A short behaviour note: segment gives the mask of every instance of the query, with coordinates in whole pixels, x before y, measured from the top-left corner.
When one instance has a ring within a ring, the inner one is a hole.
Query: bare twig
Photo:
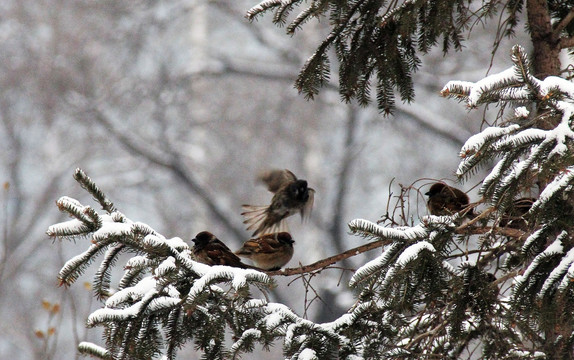
[[[316,271],[320,269],[324,269],[337,262],[389,244],[393,241],[389,239],[383,239],[377,241],[371,242],[367,244],[359,246],[336,255],[323,259],[311,264],[294,268],[289,268],[281,270],[265,272],[269,275],[274,276],[278,275],[285,276],[299,275]],[[464,234],[477,235],[492,232],[496,234],[515,238],[520,240],[529,234],[517,229],[485,226],[476,228],[474,227],[469,227],[467,223],[455,229],[455,233],[460,234]]]
[[[273,276],[277,275],[288,276],[296,275],[313,272],[314,271],[325,268],[337,262],[365,252],[373,249],[378,248],[390,243],[392,240],[384,239],[385,240],[380,240],[356,247],[339,254],[323,259],[309,265],[301,266],[297,268],[289,268],[282,270],[266,272],[267,274]]]

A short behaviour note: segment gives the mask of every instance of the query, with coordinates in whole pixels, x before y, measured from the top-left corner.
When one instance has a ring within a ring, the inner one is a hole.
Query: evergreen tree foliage
[[[100,258],[93,282],[95,294],[104,304],[87,318],[87,325],[104,327],[104,344],[79,343],[79,352],[104,359],[176,359],[178,350],[190,342],[208,359],[234,359],[253,351],[256,346],[268,347],[280,341],[287,359],[413,359],[417,358],[466,359],[574,359],[574,233],[574,157],[573,153],[574,83],[559,77],[535,78],[524,49],[516,45],[511,52],[513,67],[475,82],[451,81],[441,90],[443,95],[465,102],[470,109],[489,104],[501,107],[500,116],[488,127],[468,139],[461,150],[461,161],[456,175],[463,179],[474,177],[478,168],[490,168],[480,187],[482,212],[470,222],[460,214],[449,216],[424,215],[418,224],[377,223],[359,218],[348,223],[352,233],[384,244],[381,254],[358,269],[349,282],[358,300],[346,313],[331,323],[317,323],[301,317],[283,304],[269,302],[266,295],[275,284],[270,274],[248,269],[204,265],[195,261],[188,243],[179,238],[167,239],[147,225],[127,219],[83,171],[77,170],[74,177],[102,208],[101,212],[68,197],[58,199],[58,208],[74,219],[50,226],[48,233],[53,238],[68,239],[87,238],[92,241],[84,252],[67,261],[58,275],[62,285],[69,286]],[[112,283],[111,272],[123,254],[129,254],[121,279]],[[537,189],[541,189],[536,198],[523,198]]]
[[[312,18],[329,18],[330,32],[303,67],[294,87],[312,99],[330,76],[329,51],[333,50],[339,63],[338,73],[340,94],[346,102],[355,97],[360,104],[368,104],[371,100],[371,87],[375,87],[377,106],[384,114],[392,113],[396,92],[403,101],[412,101],[414,97],[412,74],[421,65],[420,55],[426,53],[435,46],[439,46],[445,54],[451,50],[462,50],[464,39],[475,25],[486,22],[496,15],[500,15],[498,32],[504,36],[512,36],[519,23],[520,14],[524,11],[526,0],[500,1],[496,0],[478,1],[450,0],[403,0],[399,1],[377,0],[354,0],[344,1],[322,0],[265,0],[248,11],[247,16],[251,20],[266,12],[274,11],[273,22],[279,25],[286,25],[287,34],[293,34]],[[568,17],[574,6],[570,1],[552,0],[547,2],[549,16],[555,21]],[[548,41],[559,43],[562,36],[571,37],[574,33],[572,22],[568,22],[556,35],[542,34]],[[290,14],[298,7],[306,7],[290,20]],[[531,27],[533,38],[539,37],[538,27]],[[557,51],[566,46],[557,45]]]

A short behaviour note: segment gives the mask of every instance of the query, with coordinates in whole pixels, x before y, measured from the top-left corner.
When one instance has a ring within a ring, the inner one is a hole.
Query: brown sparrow
[[[250,259],[258,268],[269,271],[278,270],[290,261],[294,253],[293,245],[294,241],[289,233],[285,232],[269,233],[257,238],[251,239],[245,242],[241,248],[235,252],[238,256]]]
[[[507,209],[501,217],[499,225],[502,227],[507,227],[524,231],[528,230],[528,225],[527,221],[524,217],[528,212],[536,200],[535,198],[530,198],[527,197],[514,200],[512,206]]]
[[[429,211],[432,215],[452,215],[461,211],[466,210],[469,204],[469,196],[457,188],[452,187],[440,182],[438,182],[433,184],[427,193],[424,194],[429,197],[427,203]],[[469,209],[464,215],[471,219],[476,216],[473,211],[473,209]]]
[[[222,242],[214,235],[206,230],[197,234],[193,240],[194,244],[192,251],[196,261],[209,265],[224,265],[241,268],[254,268],[246,264],[242,263],[238,256],[237,256]]]
[[[248,225],[247,230],[254,230],[253,236],[264,233],[275,232],[284,228],[283,220],[292,215],[299,213],[303,219],[307,218],[310,214],[314,201],[315,190],[308,187],[306,180],[299,179],[290,171],[286,169],[284,170],[270,170],[262,173],[258,179],[267,185],[268,190],[275,194],[272,199],[270,205],[266,206],[243,205],[244,212],[241,212],[245,219],[244,223]]]

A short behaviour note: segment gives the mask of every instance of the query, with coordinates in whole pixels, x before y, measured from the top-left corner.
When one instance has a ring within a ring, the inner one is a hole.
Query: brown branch
[[[288,276],[309,273],[321,269],[323,269],[337,262],[365,252],[386,245],[390,243],[390,240],[386,239],[367,243],[369,244],[362,245],[333,256],[323,259],[309,265],[301,266],[297,268],[289,268],[282,270],[265,272],[269,275],[273,276],[277,275]]]
[[[323,259],[311,264],[294,268],[287,268],[282,270],[268,271],[266,273],[271,276],[279,275],[286,276],[298,275],[312,272],[324,269],[337,262],[360,254],[373,249],[387,245],[393,241],[390,239],[384,239],[372,242],[359,246],[336,255]],[[487,226],[478,228],[470,227],[469,228],[468,223],[458,227],[455,231],[455,233],[460,234],[475,235],[484,234],[489,232],[493,232],[497,234],[522,240],[529,234],[517,229],[496,227],[489,227]],[[488,210],[483,213],[484,215]]]
[[[562,38],[560,41],[560,48],[562,49],[574,47],[574,37],[570,37],[568,38]]]
[[[455,230],[455,233],[460,234],[476,235],[485,234],[491,232],[501,235],[519,239],[522,240],[529,234],[525,232],[518,229],[499,227],[491,227],[487,226],[478,228],[472,228],[466,227],[466,223]]]
[[[574,18],[574,9],[571,9],[571,10],[560,22],[555,25],[553,32],[553,36],[557,39],[559,38],[561,33],[569,24]]]
[[[418,343],[419,342],[426,337],[435,335],[442,330],[447,326],[449,321],[445,320],[432,329],[424,333],[422,333],[418,335],[413,339],[409,342],[408,346],[410,347],[414,344]]]

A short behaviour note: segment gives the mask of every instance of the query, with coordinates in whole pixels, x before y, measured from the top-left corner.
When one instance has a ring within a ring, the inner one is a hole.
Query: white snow
[[[318,358],[315,351],[311,349],[307,348],[301,352],[297,358],[297,359],[302,360],[317,360]]]
[[[513,67],[508,69],[497,74],[494,74],[480,80],[473,85],[471,90],[468,96],[467,104],[472,107],[476,106],[480,98],[486,89],[492,88],[494,84],[499,83],[506,80],[515,78],[515,71]]]
[[[270,331],[271,331],[277,327],[282,323],[283,317],[280,312],[273,312],[265,317],[264,319],[266,328]]]
[[[239,290],[247,286],[247,280],[244,274],[238,273],[236,273],[233,277],[232,283],[232,287],[236,289],[237,290]]]
[[[518,287],[521,283],[525,281],[529,278],[531,273],[535,271],[544,259],[552,255],[562,254],[564,249],[562,244],[561,237],[564,236],[568,236],[564,230],[552,244],[548,246],[545,250],[536,256],[531,263],[524,272],[523,275],[520,275],[515,278],[515,285]]]
[[[421,251],[426,250],[432,252],[436,251],[433,245],[425,241],[420,241],[406,248],[403,252],[398,258],[395,263],[397,267],[404,268],[409,263],[417,257]]]
[[[460,152],[461,156],[468,154],[469,152],[473,153],[479,150],[484,144],[486,142],[494,138],[500,137],[506,135],[519,129],[519,125],[515,124],[505,127],[489,127],[485,129],[479,133],[472,136],[466,141],[462,148]]]
[[[526,107],[522,106],[515,108],[514,115],[517,117],[527,118],[528,117],[530,113]]]
[[[247,285],[247,281],[257,281],[270,283],[271,279],[265,273],[250,269],[243,269],[227,266],[208,266],[209,270],[200,278],[195,281],[188,295],[188,303],[192,303],[196,297],[214,282],[220,282],[231,281],[234,288],[239,289]],[[193,262],[193,266],[198,263]]]
[[[151,263],[151,260],[146,256],[141,255],[137,255],[132,257],[126,262],[125,269],[136,268],[140,268],[147,265]]]
[[[240,350],[239,349],[240,347],[243,343],[245,338],[252,337],[257,339],[261,338],[262,334],[260,330],[254,329],[248,329],[243,332],[243,333],[239,339],[231,346],[230,350],[233,354]]]
[[[175,298],[166,296],[161,296],[151,301],[148,306],[149,311],[153,312],[158,311],[160,311],[166,309],[171,309],[177,306],[182,302],[179,298]]]
[[[428,231],[421,223],[416,226],[399,229],[387,228],[379,225],[367,220],[361,219],[356,219],[349,222],[348,226],[353,229],[358,229],[366,231],[374,235],[384,238],[408,240],[413,240],[424,237],[428,234]]]
[[[105,305],[109,308],[117,306],[121,304],[129,301],[138,300],[144,297],[146,293],[148,293],[151,291],[155,291],[157,284],[156,280],[152,277],[148,276],[139,281],[135,286],[120,290],[113,295],[109,297],[106,301]]]
[[[130,235],[132,228],[131,224],[112,222],[103,222],[101,228],[94,233],[92,237],[95,242],[103,241],[113,236],[121,236]]]
[[[561,282],[560,286],[559,284],[559,289],[560,291],[564,291],[574,280],[574,263],[572,263],[569,267],[566,275]]]
[[[551,89],[558,89],[562,92],[566,93],[566,94],[570,99],[574,99],[574,83],[565,79],[555,76],[547,76],[542,82],[543,88],[547,92]]]
[[[533,209],[538,206],[540,206],[545,203],[551,198],[552,198],[557,191],[562,192],[566,186],[567,187],[574,177],[574,166],[570,166],[563,171],[561,176],[557,176],[552,182],[548,184],[540,195],[537,201],[533,206]]]
[[[388,263],[390,254],[394,253],[394,249],[401,244],[393,244],[384,250],[382,254],[378,256],[374,259],[368,262],[359,268],[352,277],[349,282],[349,286],[353,287],[359,282],[363,280],[367,275],[376,271]]]
[[[175,258],[171,256],[170,256],[164,260],[155,270],[154,272],[156,276],[160,276],[160,277],[170,272],[178,270],[175,262]]]
[[[574,248],[568,251],[566,255],[562,258],[561,262],[556,266],[547,278],[544,283],[538,295],[540,299],[550,290],[551,290],[554,284],[563,279],[564,275],[568,272],[569,267],[571,266],[574,261]],[[565,279],[569,279],[566,276]]]
[[[47,233],[49,236],[53,236],[57,234],[73,233],[78,234],[85,232],[87,229],[86,225],[82,221],[74,219],[64,222],[63,222],[49,226]]]

